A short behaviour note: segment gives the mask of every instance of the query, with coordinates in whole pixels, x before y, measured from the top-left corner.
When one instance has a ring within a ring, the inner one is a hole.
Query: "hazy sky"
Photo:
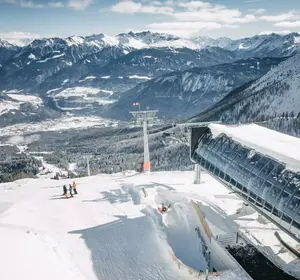
[[[208,0],[204,1],[174,0],[54,0],[0,0],[0,36],[4,37],[49,36],[58,36],[85,35],[103,33],[113,36],[122,32],[148,30],[169,33],[187,37],[195,35],[207,35],[213,37],[227,36],[233,38],[249,36],[264,32],[273,32],[300,31],[300,0]]]

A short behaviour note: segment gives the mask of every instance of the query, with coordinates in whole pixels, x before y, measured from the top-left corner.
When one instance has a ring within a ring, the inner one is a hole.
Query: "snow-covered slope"
[[[10,91],[8,92],[0,92],[0,127],[24,122],[28,123],[32,121],[41,121],[49,118],[52,119],[59,117],[60,113],[49,108],[45,106],[41,98],[18,91]]]
[[[300,103],[299,91],[300,87],[300,53],[294,56],[281,63],[255,82],[245,88],[239,90],[231,93],[218,104],[206,112],[195,118],[195,120],[214,119],[219,119],[228,122],[246,122],[254,120],[262,120],[265,118],[280,116],[284,113],[294,113],[295,116],[299,113]]]
[[[7,93],[4,92],[0,93],[0,115],[7,113],[12,110],[16,111],[20,110],[20,105],[24,103],[29,103],[34,106],[38,107],[42,105],[42,100],[39,98],[35,96],[27,95],[23,95],[19,93]]]
[[[0,128],[0,132],[1,136],[7,136],[22,135],[41,132],[46,131],[54,131],[65,132],[72,129],[83,130],[92,127],[109,127],[118,126],[117,122],[108,120],[98,117],[92,117],[94,116],[88,117],[63,116],[60,118],[36,121],[29,124],[27,123],[21,123],[13,125]]]
[[[235,54],[229,51],[224,50],[220,48],[211,48],[200,50],[193,50],[186,48],[175,50],[167,48],[159,49],[152,49],[147,49],[130,51],[130,53],[108,63],[101,71],[105,75],[113,76],[117,77],[126,75],[127,77],[135,75],[138,76],[143,76],[154,77],[173,71],[182,70],[197,67],[204,67],[229,62],[236,60]]]
[[[14,48],[15,46],[7,41],[3,39],[0,37],[0,47],[3,48]]]
[[[242,60],[231,63],[201,68],[194,68],[179,72],[174,72],[156,78],[144,83],[141,83],[131,90],[122,94],[120,99],[117,103],[113,104],[109,110],[112,117],[127,118],[126,110],[126,104],[131,104],[138,101],[144,106],[149,106],[153,109],[158,109],[162,115],[169,118],[174,117],[187,117],[207,109],[219,101],[234,89],[250,81],[260,77],[283,60],[281,59],[254,59]]]
[[[271,224],[264,225],[259,223],[255,214],[233,217],[234,213],[243,203],[207,174],[203,176],[204,184],[200,189],[191,184],[193,174],[179,172],[167,173],[137,174],[133,172],[123,174],[105,175],[76,179],[78,194],[73,198],[67,199],[62,196],[62,185],[71,183],[71,180],[27,179],[0,185],[0,222],[1,244],[0,258],[2,266],[0,278],[14,280],[22,278],[34,280],[43,279],[90,280],[103,279],[143,279],[147,280],[160,279],[182,279],[199,279],[199,272],[194,276],[192,270],[186,270],[185,265],[198,271],[205,270],[205,260],[202,254],[202,243],[195,229],[200,226],[197,215],[190,203],[191,198],[196,200],[206,217],[215,234],[225,233],[234,225],[242,228],[250,224],[257,230],[250,230],[249,237],[253,236],[263,243],[273,241],[268,254],[277,254],[277,259],[284,258],[296,266],[298,262],[290,255],[281,252],[281,246],[272,237]],[[251,279],[241,268],[221,273],[217,276],[209,275],[210,279],[230,280]],[[157,210],[158,205],[163,202],[172,204],[170,211],[161,216]],[[222,215],[213,209],[223,209]],[[147,192],[147,198],[143,194],[142,187]],[[292,270],[293,266],[289,265],[284,268]],[[277,271],[277,275],[284,277],[284,274]],[[172,256],[169,252],[174,252],[176,257]],[[14,266],[18,262],[18,269]]]
[[[4,63],[12,57],[19,49],[17,46],[12,44],[5,40],[0,37],[0,69],[3,67]]]

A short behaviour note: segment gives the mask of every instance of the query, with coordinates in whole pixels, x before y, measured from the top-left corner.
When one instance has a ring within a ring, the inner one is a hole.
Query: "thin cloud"
[[[284,22],[279,22],[274,24],[274,26],[284,28],[299,28],[300,26],[300,21],[282,21]]]
[[[16,0],[0,0],[0,3],[11,4],[17,3],[16,2]]]
[[[32,38],[37,39],[42,37],[41,35],[37,34],[33,34],[33,33],[17,31],[12,31],[10,32],[0,32],[0,37],[8,39],[21,39]]]
[[[263,31],[258,34],[259,35],[268,35],[272,34],[285,35],[289,34],[292,32],[289,30],[282,30],[278,31],[279,30],[275,31]]]
[[[212,22],[196,22],[192,21],[194,22],[171,22],[155,23],[147,25],[147,28],[154,32],[166,33],[170,34],[177,35],[184,37],[189,37],[195,33],[201,30],[212,30],[224,28],[237,28],[240,26],[236,25],[231,25],[223,24]]]
[[[255,3],[263,1],[261,0],[245,0],[242,2],[247,3]]]
[[[26,45],[32,42],[33,40],[42,38],[42,36],[38,34],[32,34],[34,33],[16,31],[13,31],[9,32],[0,32],[0,38],[2,38],[13,44],[17,45],[22,46]],[[48,35],[47,37],[49,37]]]
[[[242,23],[246,23],[256,21],[257,19],[255,15],[251,14],[243,15],[239,9],[229,9],[222,5],[215,5],[208,2],[199,1],[179,2],[172,2],[174,6],[178,6],[175,11],[173,7],[167,6],[155,6],[150,3],[145,5],[141,2],[136,2],[132,0],[124,0],[126,1],[121,1],[111,7],[111,11],[118,13],[128,14],[143,13],[156,14],[160,14],[167,15],[172,17],[176,20],[182,22],[188,21],[203,22],[212,22],[229,24]]]
[[[249,9],[248,11],[255,14],[262,14],[266,12],[266,10],[264,9]]]
[[[237,28],[241,24],[257,21],[258,17],[254,14],[244,14],[238,9],[227,8],[226,6],[212,3],[205,1],[185,1],[169,0],[158,6],[156,2],[149,0],[136,1],[132,0],[123,0],[110,7],[110,10],[116,13],[128,14],[145,13],[159,15],[165,15],[171,18],[171,20],[159,23],[153,23],[146,26],[150,31],[168,33],[188,37],[201,30],[211,30],[225,28]]]
[[[269,22],[279,22],[288,20],[293,19],[298,16],[292,12],[288,12],[290,13],[283,13],[278,15],[266,16],[261,16],[260,19],[261,20]]]
[[[65,5],[61,2],[49,2],[48,5],[49,7],[56,8],[63,8],[64,6]]]
[[[75,10],[84,10],[91,5],[94,1],[92,0],[69,0],[69,2],[67,4],[68,7]]]
[[[213,7],[212,6],[212,4],[207,2],[197,1],[192,1],[184,3],[179,3],[178,6],[183,7],[190,9],[205,8]]]
[[[25,1],[21,0],[20,2],[20,6],[26,8],[44,8],[44,5],[43,4],[39,4],[35,3],[32,1]]]
[[[118,3],[112,6],[111,9],[113,12],[127,14],[141,13],[156,14],[163,14],[168,15],[172,13],[174,8],[161,6],[151,5],[145,5],[141,3],[137,3],[130,0],[126,0]]]

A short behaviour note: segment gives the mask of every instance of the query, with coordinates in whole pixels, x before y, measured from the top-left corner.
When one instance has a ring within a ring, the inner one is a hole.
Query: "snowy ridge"
[[[250,86],[240,92],[238,96],[242,100],[224,110],[219,112],[220,118],[224,121],[238,121],[245,122],[265,116],[269,116],[273,117],[280,116],[284,113],[289,113],[294,112],[295,116],[299,113],[300,99],[299,95],[300,85],[300,54],[298,54],[277,65],[279,66],[271,70],[265,75]],[[234,95],[232,99],[228,99],[228,102],[234,101],[236,97]],[[246,111],[245,108],[249,108]]]
[[[12,44],[8,41],[6,40],[5,40],[0,37],[0,48],[13,48],[16,46]]]

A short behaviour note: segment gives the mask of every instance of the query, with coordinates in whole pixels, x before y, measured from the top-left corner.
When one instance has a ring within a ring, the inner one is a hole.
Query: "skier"
[[[161,212],[166,212],[167,211],[167,207],[163,204],[165,203],[162,203],[161,210]]]
[[[67,189],[66,185],[63,185],[63,195],[66,196],[67,194]]]
[[[73,188],[72,184],[69,184],[69,189],[70,197],[73,197],[73,193],[71,192],[73,192]]]
[[[167,211],[167,207],[163,204],[165,203],[162,203],[161,207],[158,207],[158,211],[161,213],[165,213]]]
[[[73,182],[73,186],[74,194],[78,194],[77,190],[77,186],[74,180]]]

